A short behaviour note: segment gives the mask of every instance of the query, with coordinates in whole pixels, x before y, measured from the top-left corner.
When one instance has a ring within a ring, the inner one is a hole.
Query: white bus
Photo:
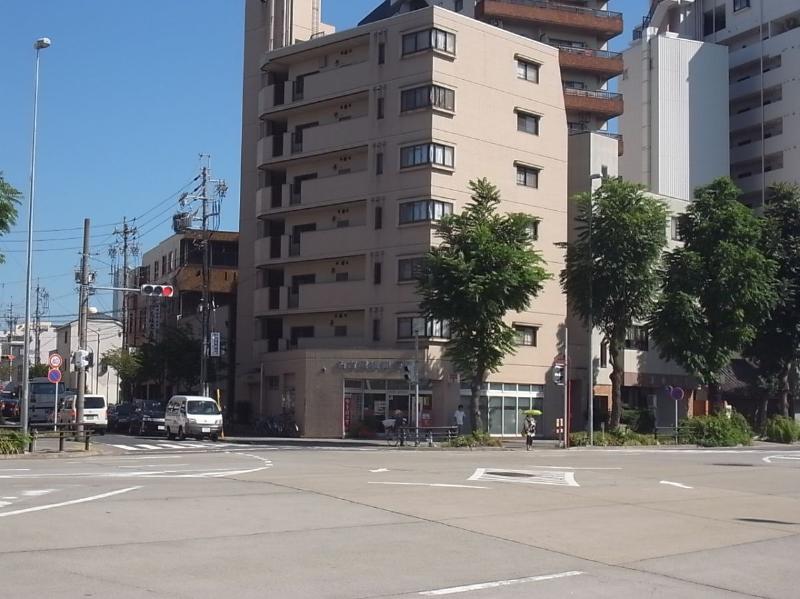
[[[29,397],[30,397],[28,414],[30,423],[54,423],[55,412],[56,384],[52,383],[45,377],[36,377],[30,380],[29,388],[30,390]],[[59,401],[63,399],[67,393],[65,384],[62,382],[58,384],[58,393]]]

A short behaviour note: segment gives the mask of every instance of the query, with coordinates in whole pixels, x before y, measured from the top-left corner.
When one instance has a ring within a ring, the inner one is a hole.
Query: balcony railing
[[[554,45],[562,52],[593,57],[614,59],[623,57],[621,53],[604,50],[578,47],[566,45]]]
[[[572,69],[582,71],[588,71],[605,74],[609,76],[615,76],[621,74],[624,69],[622,54],[610,51],[562,45],[557,45],[559,52],[559,62],[562,69]]]
[[[622,94],[603,90],[587,90],[568,87],[564,87],[564,91],[565,95],[569,95],[585,97],[599,98],[613,100],[622,99]]]
[[[476,8],[476,16],[480,19],[495,17],[545,23],[594,32],[607,39],[623,32],[623,22],[622,13],[576,6],[543,0],[480,0]]]
[[[569,111],[576,111],[594,113],[602,115],[608,118],[621,115],[623,111],[623,99],[622,94],[600,90],[589,90],[564,87],[565,108]]]

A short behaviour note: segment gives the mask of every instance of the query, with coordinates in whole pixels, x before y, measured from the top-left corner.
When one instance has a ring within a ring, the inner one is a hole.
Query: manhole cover
[[[579,485],[575,480],[573,472],[567,471],[549,470],[545,471],[527,470],[492,469],[478,468],[468,480],[521,483],[528,484],[542,484],[547,485],[570,486],[578,487]]]

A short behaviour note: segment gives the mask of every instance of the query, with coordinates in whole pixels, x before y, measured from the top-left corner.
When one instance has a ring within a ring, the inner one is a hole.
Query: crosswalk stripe
[[[137,447],[144,449],[156,450],[161,449],[159,446],[146,444],[137,444]]]
[[[114,444],[111,446],[121,449],[129,451],[136,451],[141,450],[139,449],[141,448],[132,446],[119,444]]]
[[[163,448],[172,449],[182,449],[186,446],[184,445],[173,444],[165,443],[160,443],[159,446]]]

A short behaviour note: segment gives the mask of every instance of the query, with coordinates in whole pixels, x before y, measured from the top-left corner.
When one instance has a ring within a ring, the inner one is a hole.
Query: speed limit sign
[[[63,363],[63,359],[61,355],[56,353],[50,355],[48,362],[51,369],[57,369],[61,367]]]

